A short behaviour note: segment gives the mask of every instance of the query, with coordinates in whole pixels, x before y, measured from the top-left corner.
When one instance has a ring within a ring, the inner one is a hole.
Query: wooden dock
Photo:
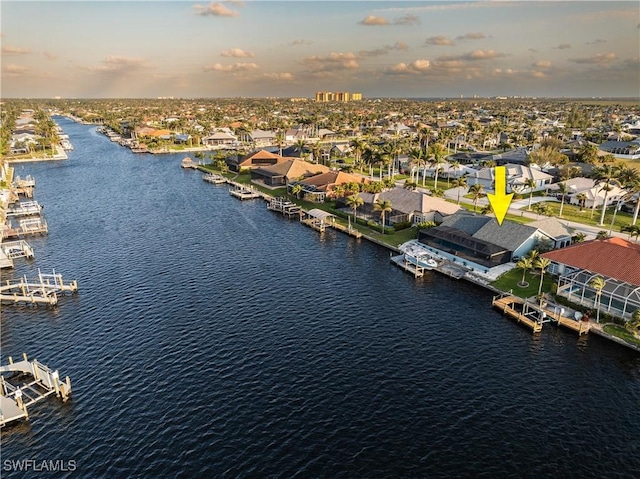
[[[28,419],[28,407],[54,394],[65,402],[71,395],[71,382],[68,376],[62,382],[58,371],[53,371],[45,365],[36,360],[30,361],[25,353],[22,360],[14,363],[11,357],[8,358],[9,364],[0,367],[0,373],[13,373],[11,378],[7,379],[4,375],[0,376],[0,426],[4,426],[8,423],[24,418]]]
[[[512,295],[507,293],[492,297],[492,306],[500,310],[506,315],[515,319],[520,323],[530,328],[535,333],[542,331],[542,323],[538,321],[535,317],[536,310],[529,307],[529,303],[518,297]]]
[[[577,321],[573,319],[565,317],[554,311],[543,309],[545,315],[560,326],[562,326],[577,332],[579,336],[583,334],[587,334],[590,330],[590,326],[589,322],[583,321]]]
[[[233,196],[241,200],[253,199],[262,198],[263,194],[249,186],[238,184],[233,184],[233,187],[229,189],[229,193]]]
[[[390,256],[391,262],[408,272],[414,275],[415,278],[422,277],[424,274],[425,268],[415,263],[408,260],[405,254]]]
[[[275,198],[271,198],[266,208],[272,211],[278,212],[286,216],[292,216],[296,215],[300,216],[302,213],[302,208],[296,204],[282,197]]]
[[[22,240],[15,241],[5,242],[0,243],[0,247],[8,258],[13,259],[23,257],[30,259],[34,257],[33,249],[26,241]]]
[[[48,226],[46,220],[40,217],[36,218],[20,219],[17,227],[13,226],[9,221],[7,225],[2,225],[2,229],[0,231],[0,239],[15,238],[20,238],[25,236],[48,233]]]
[[[226,182],[226,178],[220,175],[212,173],[206,173],[202,175],[203,180],[209,183],[216,184],[222,184]]]
[[[51,274],[44,274],[39,271],[37,281],[28,281],[26,276],[22,278],[17,282],[6,281],[6,284],[0,286],[0,302],[36,304],[41,304],[56,305],[58,301],[58,294],[76,293],[78,288],[77,283],[75,280],[65,284],[60,274],[56,274],[55,271]]]

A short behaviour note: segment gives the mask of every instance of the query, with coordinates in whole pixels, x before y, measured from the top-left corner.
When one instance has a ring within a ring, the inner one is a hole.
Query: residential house
[[[559,276],[557,294],[566,298],[573,302],[589,307],[600,307],[602,311],[627,319],[640,307],[640,245],[616,237],[603,240],[595,240],[579,243],[562,249],[541,254],[552,262],[548,269],[551,273]],[[596,289],[589,284],[598,275],[606,281],[598,300]]]
[[[359,184],[371,182],[368,178],[361,176],[347,173],[340,171],[332,170],[302,179],[296,182],[302,186],[305,193],[309,194],[313,201],[319,202],[323,202],[327,196],[332,196],[335,187],[349,183],[357,183]]]
[[[610,206],[617,203],[628,192],[615,184],[611,184],[611,189],[608,191],[603,190],[602,185],[597,184],[594,179],[581,177],[577,177],[565,181],[559,182],[564,184],[569,188],[568,199],[569,204],[580,205],[582,201],[582,207],[589,209],[593,207],[599,207],[603,205],[606,193],[606,206]],[[549,185],[549,191],[558,191],[558,185]],[[583,194],[585,199],[581,199]]]
[[[552,238],[538,228],[505,220],[500,226],[494,217],[475,215],[465,211],[460,211],[443,219],[442,223],[436,227],[419,231],[418,240],[443,257],[468,268],[481,271],[486,273],[492,268],[518,259],[545,242],[551,242]]]
[[[286,161],[288,158],[283,157],[274,153],[271,153],[265,150],[257,150],[241,158],[233,157],[228,158],[225,160],[230,170],[239,172],[244,169],[254,169],[262,167],[274,165]]]
[[[276,134],[272,131],[267,131],[259,129],[256,129],[249,132],[242,132],[240,135],[240,141],[252,144],[257,147],[261,147],[273,145],[276,141]]]
[[[573,229],[567,226],[554,217],[546,218],[528,223],[528,226],[534,227],[548,235],[552,242],[552,249],[563,248],[572,245],[572,238],[574,233]]]
[[[283,158],[283,160],[271,165],[260,166],[251,170],[251,175],[252,181],[260,181],[269,186],[275,187],[287,185],[292,182],[330,171],[327,166],[311,163],[295,158]]]
[[[531,191],[540,191],[546,189],[554,177],[535,168],[518,164],[505,164],[507,185],[506,186],[507,193],[515,192],[521,194],[529,193]],[[481,184],[485,191],[494,191],[495,172],[495,168],[484,168],[480,170],[469,174],[467,178],[468,185]],[[526,186],[527,181],[531,179],[536,183],[533,188]]]
[[[632,160],[640,159],[640,138],[630,141],[607,141],[599,145],[599,150],[604,151],[602,152],[613,154],[616,158]]]
[[[378,218],[379,213],[375,211],[374,205],[378,201],[390,201],[393,211],[386,215],[385,221],[387,225],[392,225],[396,223],[409,222],[415,224],[423,222],[440,220],[444,217],[453,214],[461,209],[461,207],[444,199],[431,196],[425,193],[402,188],[395,188],[379,193],[374,194],[368,193],[360,193],[359,196],[365,201],[358,211],[362,212],[363,216],[374,219]]]
[[[226,131],[220,130],[216,131],[210,135],[203,138],[202,141],[204,145],[212,147],[234,147],[240,144],[239,143],[237,138],[230,130]]]

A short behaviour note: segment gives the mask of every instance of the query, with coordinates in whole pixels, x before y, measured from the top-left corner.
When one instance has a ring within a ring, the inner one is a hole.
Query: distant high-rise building
[[[344,92],[316,92],[315,97],[315,102],[345,102],[362,100],[362,93]]]

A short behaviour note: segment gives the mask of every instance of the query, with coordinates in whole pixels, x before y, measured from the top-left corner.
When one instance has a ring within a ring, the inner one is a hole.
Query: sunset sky
[[[364,97],[451,97],[468,96],[640,97],[640,10],[637,1],[540,2],[488,1],[379,1],[375,2],[279,1],[52,1],[1,1],[1,97],[41,97],[86,98],[125,97],[219,97],[312,96],[317,90],[362,92]]]

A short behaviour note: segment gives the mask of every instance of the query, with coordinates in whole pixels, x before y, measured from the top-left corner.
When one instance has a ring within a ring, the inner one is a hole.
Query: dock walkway
[[[517,320],[520,323],[531,329],[535,333],[542,331],[542,323],[538,321],[535,317],[536,310],[531,308],[528,302],[509,293],[506,293],[492,297],[492,306],[500,310],[506,315]],[[522,310],[518,311],[517,307]]]
[[[394,255],[390,257],[391,262],[408,272],[414,275],[416,278],[421,277],[424,275],[425,268],[420,266],[414,262],[408,261],[405,253],[400,255]]]
[[[27,280],[26,276],[22,278],[17,282],[6,281],[6,284],[0,286],[0,302],[36,304],[41,304],[56,305],[58,301],[58,294],[76,293],[78,288],[77,281],[75,280],[65,284],[60,274],[56,274],[54,270],[52,274],[45,274],[38,271],[38,281],[31,281]]]

